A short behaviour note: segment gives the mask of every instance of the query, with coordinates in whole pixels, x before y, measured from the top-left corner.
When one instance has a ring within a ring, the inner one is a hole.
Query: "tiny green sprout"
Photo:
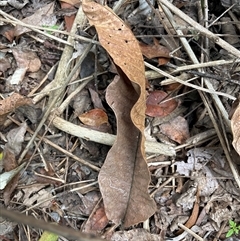
[[[57,30],[59,27],[58,25],[54,25],[50,26],[46,25],[42,25],[42,27],[49,29]],[[48,34],[52,34],[52,32],[51,31],[47,31]]]
[[[240,230],[240,225],[236,225],[238,224],[232,220],[229,220],[229,224],[230,228],[226,235],[227,238],[232,236],[234,234],[238,235],[238,234]]]

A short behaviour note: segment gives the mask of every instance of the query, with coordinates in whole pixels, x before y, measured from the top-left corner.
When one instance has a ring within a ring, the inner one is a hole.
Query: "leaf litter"
[[[128,2],[121,6],[121,1],[110,2],[108,6],[89,1],[63,1],[59,4],[47,1],[36,1],[18,6],[10,3],[1,7],[0,15],[3,22],[1,31],[0,88],[2,99],[0,103],[1,139],[2,156],[0,166],[1,206],[33,215],[37,218],[67,226],[111,240],[226,240],[230,220],[240,224],[240,184],[239,169],[240,163],[239,102],[235,101],[228,120],[228,113],[239,92],[239,43],[237,35],[240,27],[231,23],[239,20],[240,12],[237,4],[225,12],[232,2],[222,0],[221,5],[214,0],[208,0],[208,12],[202,10],[201,1],[187,2],[150,1]],[[28,233],[20,226],[16,226],[3,219],[0,228],[0,238],[11,240],[16,234],[24,240],[40,240],[42,233],[33,229]],[[70,60],[62,71],[62,77],[53,78],[61,55]],[[72,83],[60,91],[58,102],[50,104],[58,90],[60,81],[67,79],[70,73]],[[75,73],[71,72],[81,54],[87,56]],[[224,94],[220,97],[204,92],[206,87],[208,92],[218,91]],[[87,43],[97,43],[87,52]],[[200,23],[204,16],[210,22]],[[75,52],[72,56],[68,49],[73,47]],[[234,234],[233,239],[240,240],[239,234]],[[206,29],[201,29],[197,23],[203,24]],[[100,143],[113,143],[111,147]],[[39,134],[31,141],[34,132]],[[98,141],[100,136],[107,142]],[[154,72],[156,67],[163,72]],[[75,38],[75,44],[71,42],[70,38]],[[198,80],[205,81],[203,87]],[[70,31],[71,36],[65,44]],[[148,68],[143,67],[146,60]],[[195,87],[188,85],[189,80]],[[73,240],[66,235],[66,240]],[[175,83],[178,78],[183,81]],[[156,145],[156,149],[148,147]],[[89,138],[91,132],[95,133]]]

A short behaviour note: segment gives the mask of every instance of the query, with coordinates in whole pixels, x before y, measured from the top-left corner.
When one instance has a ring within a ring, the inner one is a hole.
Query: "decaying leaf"
[[[189,131],[188,123],[186,119],[180,116],[177,116],[177,117],[173,119],[166,123],[164,123],[161,125],[160,126],[161,133],[162,133],[166,135],[171,139],[180,144],[184,143],[190,136]]]
[[[191,216],[189,217],[188,221],[184,224],[187,228],[191,228],[196,222],[199,214],[199,207],[200,199],[199,195],[200,193],[199,188],[197,188],[196,197],[196,201],[195,201]],[[183,232],[183,230],[180,230],[176,233],[179,234]]]
[[[106,215],[104,207],[102,202],[101,202],[96,205],[98,206],[94,208],[93,212],[90,216],[87,221],[84,225],[82,231],[88,233],[96,234],[102,231],[107,225],[109,221]]]
[[[95,25],[101,44],[107,51],[117,66],[118,72],[120,76],[116,76],[114,80],[107,88],[106,99],[108,103],[114,111],[116,116],[118,129],[116,141],[108,154],[104,164],[99,174],[99,183],[107,216],[111,220],[116,223],[128,227],[143,221],[150,217],[155,211],[155,204],[148,194],[148,186],[150,179],[149,171],[145,159],[144,141],[145,97],[145,75],[143,59],[139,45],[132,32],[118,16],[113,13],[111,9],[93,2],[83,1],[83,9],[89,20],[90,24]]]
[[[106,113],[106,112],[101,109],[93,109],[89,111],[80,115],[79,118],[84,124],[91,126],[99,126],[103,124],[108,124],[108,117]]]
[[[238,106],[232,116],[231,121],[231,125],[233,136],[233,140],[232,144],[235,149],[240,156],[240,104],[239,102]]]
[[[131,241],[161,241],[162,239],[160,235],[152,234],[147,231],[148,230],[142,229],[132,229],[134,230],[125,231],[121,231],[115,232],[113,236],[111,237],[111,241],[126,241],[124,240]]]
[[[11,65],[9,59],[5,58],[1,58],[0,61],[0,72],[4,72],[11,67]]]
[[[34,188],[33,188],[29,190],[23,190],[25,191],[25,195],[23,203],[25,205],[28,207],[31,207],[33,204],[38,203],[38,206],[43,208],[44,207],[49,207],[50,203],[51,205],[51,200],[53,196],[51,192],[47,189],[49,188],[41,189],[38,187],[36,187],[34,193]]]
[[[32,103],[31,99],[25,97],[20,95],[21,94],[15,93],[9,97],[5,99],[0,101],[0,125],[2,125],[5,121],[7,117],[8,114],[12,111],[13,111],[20,106],[30,104]]]
[[[169,56],[170,51],[165,47],[160,45],[155,41],[154,40],[154,45],[145,45],[147,44],[140,43],[141,50],[143,55],[150,59],[158,57],[161,57],[170,58],[170,54]]]
[[[35,72],[39,70],[41,66],[41,62],[39,58],[36,53],[35,51],[17,47],[19,48],[12,48],[12,51],[15,59],[19,68],[25,68],[30,72]]]
[[[7,134],[7,141],[8,141],[5,147],[5,149],[9,149],[16,157],[19,154],[22,148],[22,144],[24,140],[24,136],[27,128],[27,124],[26,123],[22,123],[20,127],[13,129]],[[5,168],[6,170],[6,167]]]
[[[66,14],[64,17],[66,30],[67,30],[69,33],[71,29],[75,18],[75,14],[71,15],[68,16]],[[65,1],[61,1],[60,4],[61,2],[61,7],[63,10],[66,9],[74,10],[75,9],[73,5],[71,4],[73,3],[69,3]]]
[[[177,167],[176,171],[180,174],[182,175],[189,176],[193,171],[197,171],[199,172],[198,177],[200,178],[199,180],[200,196],[209,196],[217,189],[219,185],[214,175],[206,164],[206,162],[208,162],[214,157],[219,163],[219,168],[222,169],[226,169],[226,162],[222,154],[223,151],[220,149],[215,150],[210,148],[196,148],[189,150],[187,153],[188,158],[187,162],[182,161],[178,161],[175,163]]]
[[[6,177],[4,178],[8,177],[8,179],[3,180],[3,184],[7,184],[5,188],[4,187],[4,191],[3,195],[5,204],[6,205],[9,203],[12,192],[14,191],[18,183],[19,176],[19,172],[23,166],[22,165],[20,169],[18,169],[18,165],[16,160],[16,156],[20,153],[22,147],[22,143],[24,139],[24,135],[26,131],[27,126],[25,122],[18,128],[16,128],[12,130],[8,133],[7,138],[8,141],[4,148],[3,155],[3,164],[5,172],[10,172],[11,175],[4,176]]]
[[[50,3],[45,6],[40,8],[32,15],[21,20],[23,22],[27,24],[29,24],[37,26],[54,26],[52,25],[56,24],[57,20],[56,16],[53,14],[54,4],[54,3]],[[14,35],[17,36],[30,31],[32,30],[28,28],[21,25],[17,25],[15,28]]]
[[[149,95],[146,102],[147,109],[146,110],[146,115],[153,117],[163,117],[168,115],[178,106],[178,102],[175,100],[174,99],[168,100],[168,94],[165,92],[161,90],[157,90],[155,91],[151,91]]]

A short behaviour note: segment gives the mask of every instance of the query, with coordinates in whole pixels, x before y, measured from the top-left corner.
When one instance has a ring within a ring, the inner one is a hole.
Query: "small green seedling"
[[[229,220],[229,224],[230,228],[226,235],[226,237],[230,237],[234,234],[238,235],[238,234],[240,230],[240,225],[236,225],[238,224],[236,223],[232,220]]]
[[[57,30],[59,27],[58,25],[54,25],[50,26],[47,25],[43,25],[41,26],[47,29]],[[51,31],[47,31],[48,34],[52,34],[52,32]]]

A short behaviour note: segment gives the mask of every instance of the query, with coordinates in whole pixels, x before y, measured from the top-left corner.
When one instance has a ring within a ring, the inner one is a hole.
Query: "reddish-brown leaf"
[[[14,110],[20,106],[30,104],[32,103],[31,99],[28,98],[20,95],[21,94],[15,93],[10,96],[11,97],[5,98],[6,99],[0,101],[0,116],[6,113],[8,113]]]
[[[61,2],[64,2],[69,4],[70,5],[74,5],[72,6],[79,5],[79,2],[81,1],[77,0],[61,0]]]
[[[99,126],[103,124],[108,124],[108,117],[106,113],[106,112],[101,109],[93,109],[89,111],[80,115],[79,118],[83,124],[91,126],[95,126],[95,127]]]
[[[32,103],[31,99],[20,95],[21,94],[15,93],[9,97],[5,99],[0,101],[0,125],[2,125],[6,119],[8,114],[9,113],[13,111],[17,108],[24,105],[30,104]]]
[[[109,8],[98,4],[94,2],[83,1],[83,9],[89,20],[90,24],[95,25],[101,44],[107,51],[112,58],[117,67],[120,76],[116,76],[114,80],[107,88],[106,99],[108,103],[114,111],[117,119],[117,128],[118,128],[116,140],[108,154],[104,164],[99,174],[99,182],[100,188],[103,198],[106,214],[109,219],[118,224],[122,223],[126,227],[136,224],[145,220],[155,212],[155,203],[150,197],[148,191],[148,186],[150,179],[149,171],[145,159],[144,141],[145,99],[145,73],[142,55],[139,45],[132,32],[118,16]]]
[[[39,70],[41,66],[41,62],[39,58],[36,53],[34,51],[22,48],[12,48],[12,51],[15,59],[19,68],[25,68],[30,72],[35,72]]]
[[[170,53],[168,49],[166,47],[162,46],[155,42],[154,43],[153,45],[148,45],[141,43],[140,44],[141,50],[143,55],[149,59],[155,58],[158,57],[170,58],[169,53]]]
[[[146,115],[153,117],[163,117],[168,115],[178,106],[178,102],[175,100],[174,99],[168,100],[168,96],[166,92],[159,90],[151,91],[147,99],[146,104],[147,108],[146,109]]]
[[[184,143],[190,136],[189,132],[188,123],[183,117],[179,116],[174,119],[166,123],[165,123],[160,126],[161,133],[165,134],[166,135],[171,139],[175,141],[180,144]]]
[[[184,225],[185,227],[190,228],[196,223],[199,213],[199,207],[200,199],[199,195],[200,197],[200,192],[199,187],[196,194],[196,201],[195,201],[191,216],[190,216],[188,220]],[[181,234],[184,230],[183,231],[182,229],[177,232],[177,235]]]
[[[168,63],[170,60],[170,58],[166,58],[163,57],[159,58],[158,59],[158,66],[164,65]]]
[[[96,234],[104,229],[107,225],[109,221],[106,215],[105,210],[103,206],[103,203],[101,202],[90,216],[83,228],[83,231],[87,233],[92,233]]]
[[[232,144],[235,149],[240,156],[240,104],[238,101],[238,105],[237,107],[232,115],[231,122],[231,126],[233,134],[233,140]]]
[[[71,29],[75,18],[75,15],[72,15],[68,16],[64,16],[66,30],[67,30],[69,33]],[[61,1],[61,8],[64,9],[75,9],[75,8],[71,2],[69,3],[66,1]]]

